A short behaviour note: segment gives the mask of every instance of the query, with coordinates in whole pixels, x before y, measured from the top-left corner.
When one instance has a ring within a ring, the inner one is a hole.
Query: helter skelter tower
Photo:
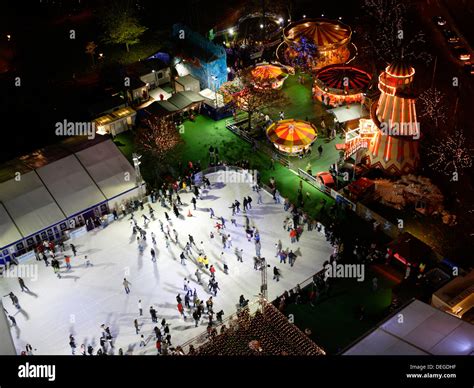
[[[370,140],[365,156],[366,163],[372,168],[379,168],[391,175],[401,175],[414,172],[419,164],[419,140],[421,135],[416,117],[415,98],[412,85],[415,72],[414,68],[402,61],[391,64],[380,74],[378,86],[381,93],[380,98],[371,105],[371,118],[375,126],[376,133]]]

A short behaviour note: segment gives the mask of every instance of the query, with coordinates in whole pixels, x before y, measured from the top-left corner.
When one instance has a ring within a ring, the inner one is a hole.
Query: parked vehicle
[[[468,75],[474,75],[474,64],[470,62],[465,62],[464,64],[464,68]]]
[[[455,46],[453,49],[453,53],[456,58],[462,61],[469,61],[471,57],[471,55],[465,46]]]
[[[459,42],[459,38],[452,30],[448,29],[444,29],[443,32],[443,34],[448,43],[454,44]]]
[[[433,17],[433,21],[436,25],[441,26],[445,26],[447,23],[445,19],[441,16],[438,15]]]

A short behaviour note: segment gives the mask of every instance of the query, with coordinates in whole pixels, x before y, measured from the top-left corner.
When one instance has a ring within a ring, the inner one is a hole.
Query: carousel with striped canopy
[[[302,120],[289,119],[276,122],[272,124],[267,128],[266,133],[268,138],[278,150],[290,155],[296,155],[305,151],[313,144],[317,137],[317,130],[313,124]]]
[[[259,63],[251,70],[251,74],[253,78],[255,87],[264,88],[270,88],[277,89],[281,88],[284,82],[288,77],[289,71],[286,67],[278,63],[271,64],[267,63]]]
[[[344,65],[329,65],[316,72],[313,88],[313,96],[327,105],[333,106],[337,106],[341,103],[349,104],[362,102],[364,98],[364,93],[368,89],[372,79],[370,74],[363,70],[352,66]]]
[[[415,102],[412,85],[415,69],[402,61],[388,66],[380,76],[378,86],[381,93],[378,101],[374,102],[371,108],[371,119],[378,130],[372,139],[366,152],[366,162],[372,168],[379,168],[391,175],[400,175],[414,172],[419,164],[419,139],[421,135],[416,115]]]
[[[321,68],[331,64],[338,64],[345,63],[350,57],[350,52],[348,48],[351,38],[352,32],[349,26],[339,21],[321,18],[312,18],[290,23],[283,31],[284,42],[287,46],[285,54],[291,57],[293,48],[305,40],[309,41],[315,44],[320,55],[314,68]]]

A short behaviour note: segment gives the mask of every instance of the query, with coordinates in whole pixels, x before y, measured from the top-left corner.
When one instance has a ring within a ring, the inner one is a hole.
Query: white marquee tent
[[[75,155],[70,155],[66,157],[38,169],[37,172],[61,208],[67,216],[71,216],[107,200],[90,176],[78,160]]]
[[[474,355],[474,325],[446,313],[418,300],[415,300],[347,350],[343,355]]]
[[[122,153],[117,152],[117,148],[112,141],[106,141],[76,153],[77,157],[88,172],[101,191],[107,199],[111,199],[129,190],[133,189],[136,185],[136,177],[134,169]]]
[[[52,225],[64,220],[65,216],[34,170],[20,176],[18,180],[12,179],[0,184],[0,200],[23,236],[27,236]]]

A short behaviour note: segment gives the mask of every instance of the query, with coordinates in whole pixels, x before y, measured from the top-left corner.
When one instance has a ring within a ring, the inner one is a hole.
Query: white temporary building
[[[122,153],[118,152],[117,148],[112,141],[105,141],[94,146],[80,151],[75,154],[82,165],[88,173],[107,200],[117,202],[121,197],[130,193],[130,191],[136,188],[136,175],[134,169]]]
[[[135,170],[111,140],[107,139],[88,148],[83,149],[36,169],[20,175],[18,179],[11,179],[0,184],[0,265],[4,264],[32,249],[38,243],[46,239],[60,239],[66,230],[82,224],[89,218],[109,214],[113,208],[117,208],[122,202],[137,198],[139,194]]]
[[[31,171],[23,174],[17,179],[12,179],[0,184],[0,199],[13,222],[17,227],[20,234],[24,236],[28,236],[57,223],[64,219],[65,215],[58,206],[58,204],[48,191],[35,171]]]
[[[38,169],[37,172],[48,189],[51,193],[67,217],[72,216],[107,200],[91,177],[74,154],[73,154]]]
[[[343,353],[345,355],[474,355],[474,325],[455,317],[418,300],[413,300],[410,304],[395,314]]]
[[[13,221],[8,214],[3,204],[0,203],[0,245],[1,247],[9,245],[11,242],[15,242],[21,240],[22,236]]]

